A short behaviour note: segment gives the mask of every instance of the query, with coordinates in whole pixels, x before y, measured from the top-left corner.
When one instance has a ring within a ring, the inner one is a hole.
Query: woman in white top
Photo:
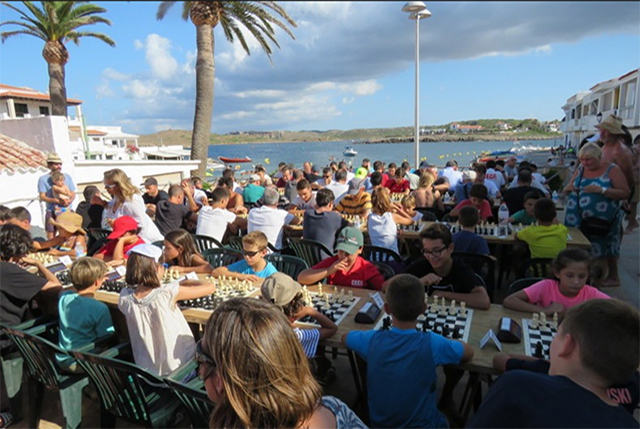
[[[372,245],[387,248],[399,254],[397,239],[397,224],[410,225],[413,223],[413,219],[400,204],[391,203],[390,192],[388,188],[376,188],[372,194],[372,210],[368,218],[367,226],[370,239]]]
[[[136,220],[141,229],[139,235],[145,242],[150,243],[163,240],[163,237],[155,224],[147,214],[144,202],[142,198],[140,190],[133,185],[125,173],[120,169],[113,169],[105,172],[103,182],[107,191],[113,198],[113,204],[109,204],[104,211],[108,213],[103,216],[108,219],[113,217],[113,219],[125,215],[130,216]]]

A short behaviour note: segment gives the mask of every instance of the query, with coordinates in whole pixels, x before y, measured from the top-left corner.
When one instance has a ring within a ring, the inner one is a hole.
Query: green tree
[[[214,28],[220,23],[227,40],[232,43],[237,40],[249,56],[250,52],[241,28],[245,29],[254,36],[271,61],[271,43],[280,48],[275,36],[275,25],[287,33],[291,38],[296,39],[286,23],[296,28],[296,22],[290,18],[282,7],[272,1],[184,1],[182,15],[183,20],[191,19],[196,28],[197,55],[196,68],[196,95],[191,150],[191,158],[201,161],[196,175],[203,177],[205,173],[213,110],[215,66],[214,57]],[[163,1],[159,6],[156,16],[158,20],[162,20],[168,10],[176,1]],[[283,18],[284,22],[270,13],[272,12]]]
[[[69,59],[69,53],[65,45],[68,41],[72,41],[78,46],[81,38],[86,37],[96,38],[114,47],[116,42],[104,34],[77,30],[81,27],[101,23],[111,25],[110,21],[98,15],[107,10],[91,3],[75,1],[41,1],[41,8],[29,1],[21,2],[26,10],[22,10],[10,2],[3,1],[2,4],[21,15],[21,21],[7,21],[0,23],[0,26],[13,25],[20,27],[18,30],[1,32],[0,37],[3,43],[7,38],[21,34],[33,36],[43,40],[45,44],[42,54],[48,65],[49,81],[49,91],[52,107],[52,115],[67,116],[67,104],[65,74],[65,66]]]

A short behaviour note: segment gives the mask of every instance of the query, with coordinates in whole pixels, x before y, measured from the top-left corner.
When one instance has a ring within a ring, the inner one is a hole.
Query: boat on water
[[[351,157],[356,156],[358,152],[354,149],[351,147],[346,147],[343,153],[343,156],[346,156]]]
[[[243,158],[235,158],[225,157],[219,156],[218,158],[221,162],[226,163],[245,163],[250,162],[253,160],[247,156]]]

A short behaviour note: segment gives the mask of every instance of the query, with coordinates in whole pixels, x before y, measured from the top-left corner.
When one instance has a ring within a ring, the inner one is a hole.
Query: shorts
[[[48,232],[55,232],[55,227],[51,222],[51,220],[55,220],[56,218],[55,214],[53,211],[47,210],[45,213],[45,231]]]

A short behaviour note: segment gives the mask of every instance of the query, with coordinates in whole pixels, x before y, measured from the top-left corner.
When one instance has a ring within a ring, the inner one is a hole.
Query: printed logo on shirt
[[[364,281],[360,280],[352,280],[351,282],[351,286],[354,287],[363,287],[364,285]]]

